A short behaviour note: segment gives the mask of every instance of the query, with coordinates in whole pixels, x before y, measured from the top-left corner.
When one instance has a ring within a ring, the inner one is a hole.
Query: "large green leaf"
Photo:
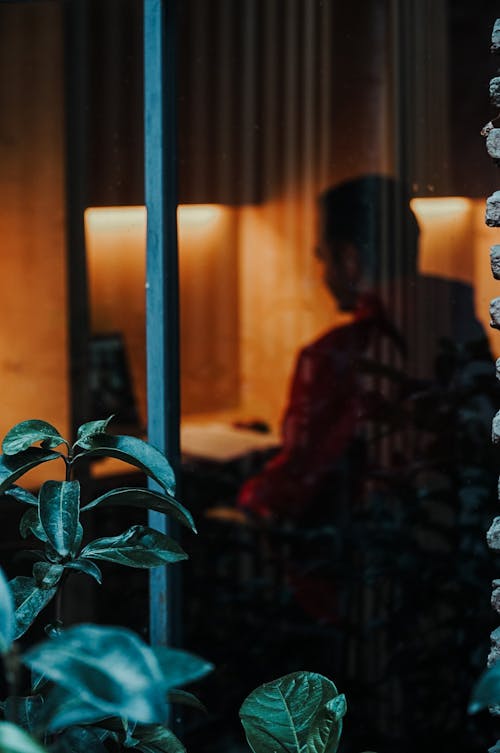
[[[20,519],[19,529],[22,537],[26,538],[31,534],[44,543],[48,542],[47,535],[40,521],[38,506],[28,508]]]
[[[61,578],[64,571],[64,566],[60,564],[52,563],[44,561],[38,561],[33,566],[33,577],[37,586],[42,589],[51,588],[57,585]]]
[[[162,671],[164,680],[164,687],[169,690],[173,690],[181,686],[198,680],[211,672],[214,668],[211,663],[202,658],[183,650],[160,646],[155,646],[153,649]]]
[[[108,749],[104,744],[104,740],[111,734],[104,730],[100,730],[87,727],[75,726],[66,730],[58,736],[55,746],[52,746],[51,753],[108,753]]]
[[[67,569],[71,569],[88,575],[96,580],[100,584],[102,584],[102,574],[99,568],[95,563],[88,559],[81,557],[79,558],[65,563],[64,567]]]
[[[28,420],[15,425],[7,434],[4,438],[2,444],[2,450],[7,455],[15,455],[28,449],[35,443],[39,442],[43,442],[44,449],[54,448],[67,443],[57,430],[57,429],[47,422],[39,420]]]
[[[196,532],[194,522],[190,513],[182,504],[170,496],[147,489],[122,487],[114,489],[104,494],[82,507],[82,512],[87,511],[103,504],[107,506],[116,506],[121,505],[153,510],[172,515],[173,518],[185,526]]]
[[[23,657],[23,661],[33,670],[43,673],[55,683],[60,685],[85,703],[90,704],[109,716],[121,716],[144,723],[161,723],[167,718],[167,706],[163,685],[163,676],[152,649],[134,633],[124,628],[111,628],[84,624],[64,630],[61,635],[30,650]]]
[[[23,635],[30,626],[36,617],[51,600],[57,591],[57,588],[46,588],[42,589],[37,586],[33,578],[22,576],[18,576],[9,582],[14,601],[15,613],[15,618],[14,641]]]
[[[187,555],[177,543],[169,537],[153,529],[139,525],[132,527],[122,534],[117,536],[98,539],[88,544],[81,552],[81,557],[109,561],[132,567],[143,568],[150,568],[187,559]]]
[[[500,705],[500,660],[483,672],[479,679],[473,688],[468,708],[469,713],[473,714],[493,705]]]
[[[35,695],[24,697],[11,696],[6,698],[4,711],[7,719],[13,720],[29,732],[35,730],[37,725],[44,699],[41,695]]]
[[[49,691],[39,717],[40,725],[50,733],[58,732],[74,725],[95,724],[104,720],[109,716],[98,707],[88,702],[82,700],[79,696],[69,692],[64,687],[55,686]],[[46,679],[45,675],[40,675]]]
[[[90,449],[92,446],[92,442],[97,435],[106,434],[109,424],[114,417],[112,414],[111,416],[103,420],[97,420],[85,423],[78,428],[77,435],[77,440],[74,446],[78,446],[84,449]]]
[[[43,463],[63,457],[59,453],[39,448],[31,448],[14,456],[0,455],[0,493],[4,492],[11,485],[21,476],[33,468]]]
[[[46,749],[41,747],[38,742],[33,739],[28,733],[18,726],[9,722],[0,722],[0,749],[1,753],[47,753]]]
[[[97,434],[87,441],[88,448],[75,457],[86,457],[99,456],[114,457],[139,468],[153,479],[173,497],[175,494],[175,476],[169,463],[161,452],[146,442],[138,438],[129,436],[116,436],[108,434]]]
[[[203,703],[193,694],[183,690],[175,689],[169,691],[167,696],[169,703],[182,705],[194,708],[207,714],[207,710]]]
[[[173,732],[162,725],[150,725],[144,726],[140,725],[135,729],[133,735],[135,740],[137,741],[133,747],[138,750],[143,751],[143,753],[185,753],[185,749],[183,745]]]
[[[49,541],[56,551],[63,557],[68,556],[72,551],[78,532],[80,501],[80,485],[78,481],[46,481],[41,487],[39,495],[39,513],[40,521]]]
[[[0,655],[9,651],[12,642],[14,638],[15,626],[14,603],[11,591],[8,583],[3,572],[0,567]]]
[[[240,710],[240,716],[249,745],[255,753],[333,753],[337,750],[342,728],[342,721],[346,708],[344,696],[338,694],[336,687],[330,680],[316,673],[296,672],[261,686],[251,693],[244,702]]]
[[[19,486],[15,486],[15,485],[5,490],[4,494],[8,495],[21,502],[27,504],[34,506],[38,506],[38,499],[35,495]]]

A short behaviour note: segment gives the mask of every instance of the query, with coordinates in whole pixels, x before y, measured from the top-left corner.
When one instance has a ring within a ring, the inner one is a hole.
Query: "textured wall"
[[[64,224],[64,165],[63,142],[61,13],[57,4],[49,2],[9,4],[0,3],[0,363],[0,392],[2,399],[0,414],[0,436],[15,422],[32,417],[40,417],[57,425],[63,433],[67,428],[68,408],[67,317]]]

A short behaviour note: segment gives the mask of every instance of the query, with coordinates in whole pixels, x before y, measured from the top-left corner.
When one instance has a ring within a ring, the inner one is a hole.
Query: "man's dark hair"
[[[335,241],[351,242],[356,246],[361,256],[364,273],[374,281],[416,274],[419,228],[416,218],[410,207],[409,196],[403,185],[393,178],[379,175],[366,175],[342,183],[325,191],[319,198],[319,204],[322,211],[323,239],[335,253]]]

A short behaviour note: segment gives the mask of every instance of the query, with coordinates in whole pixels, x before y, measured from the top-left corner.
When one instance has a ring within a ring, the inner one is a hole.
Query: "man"
[[[380,409],[381,398],[365,386],[359,368],[361,358],[378,349],[384,339],[400,351],[404,351],[403,339],[389,319],[376,289],[382,277],[394,276],[395,261],[402,250],[406,259],[416,259],[418,224],[397,181],[380,176],[365,176],[342,184],[325,192],[319,199],[319,241],[316,253],[324,266],[324,281],[341,310],[352,314],[350,323],[333,329],[303,349],[299,354],[292,381],[289,399],[282,425],[282,449],[260,473],[245,483],[238,496],[238,506],[249,513],[263,518],[286,517],[298,518],[318,504],[327,479],[334,479],[362,432],[364,422]],[[350,484],[351,494],[356,495],[355,484]],[[404,249],[399,248],[401,242],[407,243]]]

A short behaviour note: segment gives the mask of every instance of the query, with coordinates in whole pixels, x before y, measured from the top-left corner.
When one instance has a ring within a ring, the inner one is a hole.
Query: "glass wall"
[[[341,3],[334,0],[244,0],[240,2],[191,0],[181,4],[178,60],[182,385],[183,495],[200,523],[184,585],[186,645],[213,660],[217,668],[200,691],[210,707],[210,719],[187,724],[191,747],[205,750],[243,745],[236,709],[251,688],[284,673],[309,668],[331,677],[348,697],[344,750],[481,749],[488,720],[470,720],[465,712],[471,685],[484,664],[493,616],[489,604],[490,579],[495,575],[483,537],[495,510],[496,460],[490,444],[490,424],[498,397],[493,368],[500,344],[489,326],[488,301],[495,293],[487,256],[495,234],[484,226],[485,199],[499,181],[478,132],[490,116],[487,83],[494,70],[488,43],[496,10],[492,3],[392,2]]]
[[[178,495],[195,516],[200,536],[186,535],[183,544],[191,559],[181,570],[183,645],[213,662],[217,669],[195,689],[208,708],[205,717],[186,709],[182,737],[191,753],[234,752],[245,745],[237,711],[247,693],[259,684],[296,670],[313,670],[330,677],[349,700],[342,751],[481,751],[495,738],[490,717],[469,718],[465,710],[472,685],[485,664],[494,616],[489,603],[494,568],[484,537],[496,509],[498,461],[490,442],[491,418],[500,401],[494,374],[500,343],[489,326],[488,301],[497,294],[487,258],[496,232],[484,226],[485,198],[498,187],[498,175],[478,132],[491,117],[487,82],[496,71],[488,50],[497,7],[491,0],[364,0],[183,0],[177,4],[177,125],[181,434],[182,458]],[[71,435],[78,423],[115,414],[114,431],[147,436],[143,70],[143,0],[0,1],[0,176],[2,243],[0,384],[4,398],[0,434],[22,419],[39,416]],[[105,599],[94,584],[82,588],[67,606],[70,621],[81,617],[148,630],[148,581],[143,572],[120,573],[105,564]],[[116,460],[85,467],[81,481],[87,498],[117,485],[142,485],[146,480]],[[147,518],[117,510],[97,512],[87,534],[114,535]],[[18,521],[10,507],[3,552],[10,563]],[[37,474],[29,482],[35,490],[44,478]]]

